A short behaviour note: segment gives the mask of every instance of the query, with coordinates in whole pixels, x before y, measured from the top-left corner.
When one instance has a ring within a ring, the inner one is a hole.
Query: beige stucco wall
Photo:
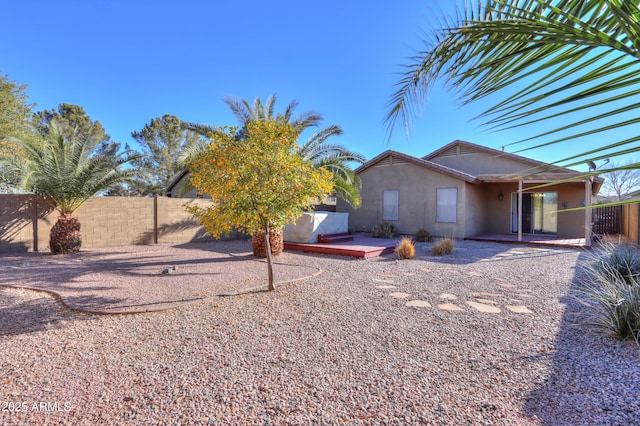
[[[199,199],[192,200],[158,197],[156,202],[153,198],[123,197],[96,197],[89,200],[76,212],[82,227],[83,248],[93,248],[135,244],[142,244],[159,243],[182,243],[211,240],[205,233],[203,229],[183,207],[185,203],[203,205],[210,205],[211,201]],[[48,247],[50,230],[58,218],[58,213],[36,197],[28,195],[0,195],[0,252],[12,252],[40,250]]]
[[[374,226],[383,222],[383,191],[388,190],[399,190],[399,221],[392,221],[401,233],[413,234],[420,228],[425,228],[434,235],[462,238],[480,234],[511,234],[511,196],[518,191],[518,183],[494,183],[472,184],[452,176],[405,161],[395,159],[391,161],[385,161],[364,170],[360,174],[363,185],[361,192],[363,204],[359,209],[353,209],[340,199],[336,210],[349,213],[349,225],[353,230],[369,232]],[[580,207],[585,199],[585,183],[567,183],[565,184],[530,190],[528,192],[558,192],[557,236],[564,238],[583,238],[585,234],[585,211],[563,212],[563,202],[570,208]],[[454,187],[458,188],[458,223],[436,223],[436,188]],[[523,187],[525,191],[536,184],[525,183]],[[503,194],[503,199],[499,200],[499,193]],[[521,170],[522,164],[518,163],[517,167]]]
[[[338,199],[337,212],[349,212],[349,227],[356,231],[370,231],[374,226],[383,222],[383,190],[399,190],[399,221],[389,221],[396,225],[400,233],[407,234],[413,234],[420,228],[425,228],[434,235],[458,238],[464,237],[466,216],[464,204],[467,200],[466,192],[466,183],[454,177],[407,162],[398,161],[392,164],[375,165],[366,169],[360,173],[362,184],[361,195],[363,202],[363,206],[357,209],[353,209],[342,200]],[[457,223],[436,223],[436,188],[458,188],[457,195]]]
[[[487,211],[484,207],[486,196],[486,192],[484,187],[480,185],[466,183],[465,188],[465,200],[464,204],[466,208],[464,212],[465,218],[464,222],[465,224],[464,236],[467,237],[480,234],[485,232],[485,226]]]

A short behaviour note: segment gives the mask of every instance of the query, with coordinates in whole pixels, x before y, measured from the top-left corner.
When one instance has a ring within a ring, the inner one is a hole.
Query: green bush
[[[452,254],[454,251],[454,243],[452,239],[448,238],[444,238],[434,245],[431,250],[431,254],[441,256],[447,254]]]
[[[576,297],[586,308],[585,317],[587,326],[599,331],[612,334],[620,340],[633,339],[637,341],[640,339],[640,254],[636,246],[624,245],[604,244],[601,250],[595,251],[580,263],[582,274]]]
[[[421,228],[416,232],[416,233],[414,237],[416,242],[432,242],[433,238],[429,231],[425,229]]]
[[[388,222],[383,222],[382,224],[374,226],[372,230],[372,237],[377,238],[389,239],[397,237],[398,235],[396,227],[392,224]]]

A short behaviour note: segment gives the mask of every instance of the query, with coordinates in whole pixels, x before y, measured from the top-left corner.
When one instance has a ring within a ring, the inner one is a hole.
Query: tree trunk
[[[81,226],[77,217],[71,214],[63,214],[58,219],[56,223],[51,229],[49,246],[52,254],[61,254],[76,253],[80,250],[82,242],[81,235]]]
[[[269,227],[265,227],[265,238],[266,254],[268,270],[268,277],[269,291],[273,291],[275,290],[273,273],[272,256],[270,240],[270,231]]]
[[[283,250],[283,245],[282,230],[276,230],[271,227],[269,234],[269,240],[271,248],[271,252],[273,256],[279,255]],[[252,248],[254,256],[265,258],[266,256],[265,232],[261,231],[256,233],[252,237]]]

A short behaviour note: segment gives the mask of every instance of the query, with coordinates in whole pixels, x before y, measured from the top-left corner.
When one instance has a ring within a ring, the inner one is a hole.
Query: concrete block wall
[[[622,232],[628,239],[637,244],[640,244],[640,201],[639,203],[629,204],[623,206],[622,217]]]
[[[203,228],[184,208],[185,203],[196,203],[203,206],[209,205],[212,201],[203,199],[191,200],[160,197],[156,198],[120,197],[94,197],[81,206],[76,213],[81,223],[84,248],[93,248],[139,244],[169,243],[174,244],[212,240],[205,232]],[[16,195],[0,194],[0,253],[44,250],[48,248],[50,231],[59,216],[57,212],[37,197],[30,195]]]
[[[25,195],[0,195],[0,237],[0,252],[12,252],[33,250],[34,220],[37,220],[37,208],[36,201],[31,196]]]
[[[135,244],[140,243],[140,236],[149,233],[153,234],[154,224],[154,207],[153,198],[123,197],[96,197],[89,200],[78,209],[77,214],[80,221],[83,238],[83,248],[93,248]]]
[[[210,241],[213,239],[206,234],[203,227],[198,224],[196,219],[186,211],[184,205],[197,205],[203,207],[211,205],[211,201],[202,199],[184,199],[177,198],[159,197],[157,200],[157,243],[164,243],[173,244],[194,241]]]

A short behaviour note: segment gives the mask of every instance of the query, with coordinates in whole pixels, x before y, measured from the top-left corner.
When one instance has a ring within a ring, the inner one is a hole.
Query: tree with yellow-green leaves
[[[266,246],[268,271],[269,290],[275,290],[269,234],[272,229],[279,229],[288,223],[296,220],[304,210],[312,208],[312,202],[329,194],[333,188],[332,174],[323,168],[317,168],[299,155],[297,141],[299,134],[295,127],[283,120],[269,119],[249,122],[242,130],[242,137],[236,128],[228,127],[212,129],[210,136],[211,141],[206,150],[193,159],[189,165],[192,174],[191,183],[201,192],[211,196],[213,204],[206,208],[195,206],[187,208],[204,226],[208,233],[216,237],[228,233],[234,228],[242,229],[250,234],[264,233]]]

